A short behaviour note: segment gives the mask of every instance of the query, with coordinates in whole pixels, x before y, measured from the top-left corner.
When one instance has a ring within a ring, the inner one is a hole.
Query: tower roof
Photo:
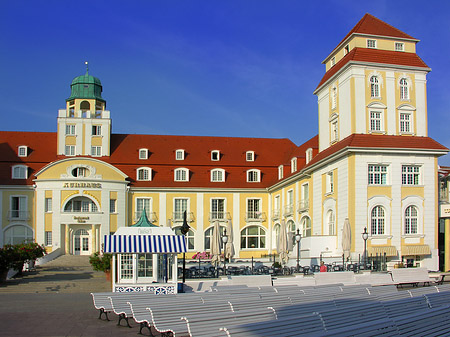
[[[102,101],[104,101],[101,96],[102,88],[101,81],[97,78],[93,76],[88,74],[88,71],[86,71],[86,74],[74,78],[71,84],[71,95],[66,101],[74,99],[96,99]]]

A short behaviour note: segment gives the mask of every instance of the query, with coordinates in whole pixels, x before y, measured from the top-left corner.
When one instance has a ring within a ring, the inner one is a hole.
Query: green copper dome
[[[97,78],[88,74],[87,70],[86,73],[87,74],[74,78],[71,84],[71,95],[66,101],[77,99],[95,99],[105,102],[101,96],[102,88],[101,81]]]

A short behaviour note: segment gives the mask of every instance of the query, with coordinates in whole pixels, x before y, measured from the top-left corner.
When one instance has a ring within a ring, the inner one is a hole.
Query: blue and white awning
[[[182,253],[187,251],[186,238],[181,235],[105,235],[104,240],[104,252],[107,253]]]

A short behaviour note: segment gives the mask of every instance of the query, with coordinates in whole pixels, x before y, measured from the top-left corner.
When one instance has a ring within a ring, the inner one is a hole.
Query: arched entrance
[[[90,255],[91,253],[91,238],[89,232],[85,229],[79,229],[74,232],[73,239],[73,250],[72,254],[75,255]]]

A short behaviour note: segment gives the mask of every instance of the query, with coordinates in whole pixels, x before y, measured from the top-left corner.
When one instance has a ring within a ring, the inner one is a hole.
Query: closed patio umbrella
[[[280,225],[279,238],[278,236],[277,247],[277,252],[279,255],[280,263],[283,265],[287,264],[288,260],[288,250],[287,235],[287,231],[286,224],[284,220],[282,220]]]
[[[211,262],[213,264],[219,265],[217,264],[220,262],[221,246],[220,229],[219,222],[215,221],[213,229],[213,231],[211,239],[211,253],[212,257]]]
[[[342,247],[345,260],[346,259],[350,256],[351,244],[351,228],[350,223],[348,218],[346,218],[344,222],[342,238]]]
[[[228,239],[225,250],[225,257],[230,260],[234,255],[233,236],[233,232],[231,219],[227,221],[226,234],[228,238]]]

